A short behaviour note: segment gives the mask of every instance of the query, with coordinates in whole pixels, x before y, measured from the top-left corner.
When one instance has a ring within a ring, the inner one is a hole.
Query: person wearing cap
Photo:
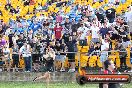
[[[67,16],[65,20],[64,27],[64,29],[69,31],[70,33],[71,29],[70,31],[71,27],[71,22],[69,21],[69,17]]]

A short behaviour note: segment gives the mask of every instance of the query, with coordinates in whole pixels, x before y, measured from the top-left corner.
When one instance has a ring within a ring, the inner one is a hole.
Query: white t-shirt
[[[83,32],[80,36],[80,40],[84,40],[86,38],[87,34],[90,29],[86,27],[79,27],[78,30],[78,32]]]
[[[16,37],[12,37],[13,43],[14,44],[16,44],[17,37],[15,36]]]
[[[103,38],[102,40],[101,51],[104,51],[100,53],[103,55],[108,55],[108,51],[107,53],[108,50],[105,50],[109,48],[109,43],[107,42],[108,43],[104,42]]]
[[[104,39],[102,39],[101,51],[103,51],[109,48],[109,43],[104,41]]]
[[[10,54],[10,50],[7,48],[5,49],[3,49],[3,53],[6,54]]]
[[[99,38],[98,30],[99,31],[100,30],[99,27],[95,26],[97,27],[92,26],[91,28],[92,32],[92,38]]]
[[[27,57],[31,56],[30,47],[31,46],[27,45],[27,50],[25,46],[22,46],[20,49],[20,54],[21,52],[23,57]]]

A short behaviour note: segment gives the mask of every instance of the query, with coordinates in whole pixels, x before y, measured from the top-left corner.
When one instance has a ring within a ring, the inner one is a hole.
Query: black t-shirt
[[[64,24],[67,29],[70,29],[71,23],[69,22],[70,23],[65,22]]]
[[[115,18],[115,14],[116,10],[113,8],[109,8],[111,9],[106,10],[106,17],[109,18]]]
[[[104,18],[103,14],[96,13],[96,15],[98,19],[98,21],[101,21],[101,23],[104,23]]]
[[[61,51],[64,52],[65,48],[65,46],[63,45],[57,46],[56,44],[55,48],[57,51]],[[60,53],[60,55],[64,55],[64,53]]]
[[[77,46],[75,46],[77,41],[75,40],[71,41],[70,41],[66,44],[68,48],[68,52],[74,52],[75,51],[75,47]]]
[[[24,42],[24,39],[20,39],[16,40],[17,46],[18,44],[19,49],[23,46]]]
[[[55,48],[57,51],[61,51],[63,48],[61,45],[59,46],[56,45]]]
[[[77,29],[81,26],[81,23],[77,23],[77,25],[76,23]]]
[[[9,39],[9,43],[13,43],[12,39],[13,35],[14,34],[10,34],[8,35]]]
[[[100,50],[101,52],[101,47],[102,46],[98,47],[99,46],[95,47],[94,51],[95,49],[95,51]]]
[[[120,35],[116,34],[111,34],[113,35],[109,38],[112,40],[116,40],[115,39],[119,40],[120,39]]]
[[[63,40],[64,38],[64,42],[67,43],[69,40],[70,34],[69,33],[65,33],[62,37]]]
[[[77,24],[72,24],[71,28],[72,30],[72,32],[77,32],[78,26]]]
[[[125,31],[121,32],[120,30],[119,33],[121,35],[126,35]]]

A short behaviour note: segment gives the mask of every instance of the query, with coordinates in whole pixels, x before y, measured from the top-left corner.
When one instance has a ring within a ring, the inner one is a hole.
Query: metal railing
[[[78,67],[82,66],[80,65],[81,63],[81,54],[85,54],[85,56],[88,56],[90,57],[95,54],[96,55],[95,53],[100,53],[104,52],[107,53],[105,52],[109,53],[114,52],[112,53],[119,52],[127,52],[125,51],[114,50],[110,51],[93,51],[89,56],[88,53],[89,52],[60,52],[61,54],[59,55],[63,54],[67,54],[65,56],[68,54],[76,54],[76,55],[78,58]],[[32,72],[33,68],[34,59],[37,59],[33,57],[32,58],[33,54],[37,54],[35,53],[34,52],[30,53],[31,55],[31,62],[30,60],[31,64],[30,67],[31,65],[31,70]],[[39,58],[38,61],[42,64],[40,65],[44,65],[41,61],[42,59],[42,57],[44,61],[45,57],[43,57],[44,54],[45,53],[41,53],[39,55],[38,53],[39,56],[37,57]],[[13,53],[11,54],[15,54],[17,53]],[[41,57],[40,55],[41,54],[42,55]],[[18,58],[19,60],[20,60],[20,58]],[[10,68],[12,69],[11,66]],[[132,52],[131,50],[130,52]],[[58,54],[57,52],[56,54]],[[12,57],[12,59],[13,59],[13,58]],[[61,59],[61,58],[60,57],[60,59]],[[56,59],[55,58],[55,60],[56,60]],[[24,64],[25,64],[25,63],[24,62]],[[1,66],[2,68],[2,65]],[[20,61],[19,61],[19,62],[20,62]]]

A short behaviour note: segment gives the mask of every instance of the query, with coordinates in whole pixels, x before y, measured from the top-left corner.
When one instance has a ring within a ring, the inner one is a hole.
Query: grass
[[[40,82],[42,83],[38,82],[0,82],[0,88],[98,88],[98,84],[88,84],[81,86],[76,83],[54,83],[48,85],[50,86],[48,86],[44,83]],[[128,84],[123,84],[125,85],[121,88],[132,88],[132,83]]]

